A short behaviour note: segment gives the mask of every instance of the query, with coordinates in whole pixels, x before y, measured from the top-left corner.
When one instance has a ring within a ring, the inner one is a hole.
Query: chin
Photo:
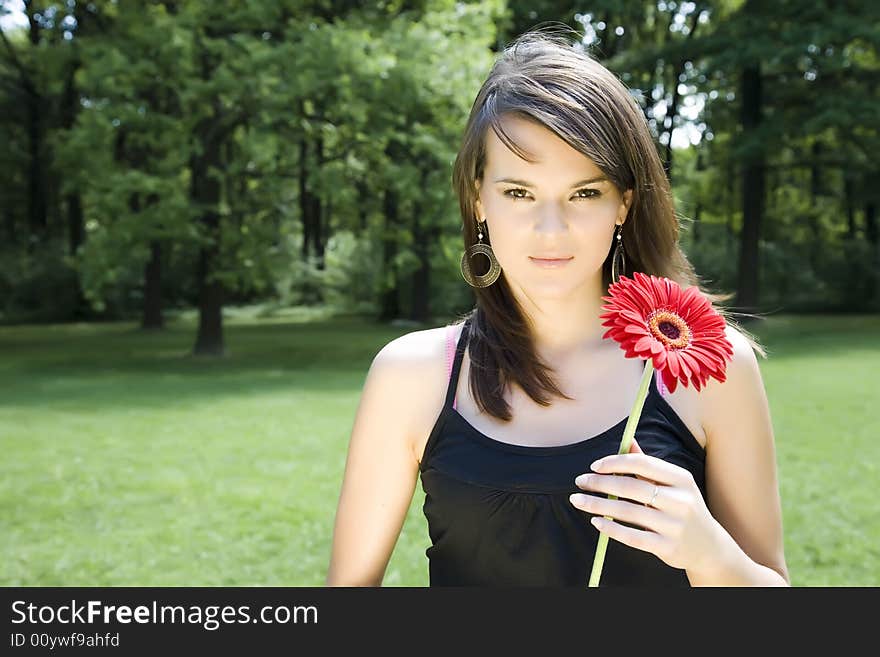
[[[545,281],[538,283],[532,282],[528,285],[523,287],[533,299],[566,299],[578,293],[578,290],[582,288],[582,285],[578,285],[569,281],[556,281],[552,282]]]

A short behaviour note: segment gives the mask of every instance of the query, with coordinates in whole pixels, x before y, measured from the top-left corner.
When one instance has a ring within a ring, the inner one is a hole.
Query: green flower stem
[[[649,358],[645,361],[645,366],[637,396],[626,424],[618,452],[618,454],[625,454],[629,452],[638,422],[647,396],[653,369],[653,360]],[[604,532],[600,532],[592,569],[589,580],[588,587],[598,587],[603,566],[609,537]],[[608,500],[618,500],[617,496],[608,494]],[[609,516],[605,516],[609,520],[613,519]]]

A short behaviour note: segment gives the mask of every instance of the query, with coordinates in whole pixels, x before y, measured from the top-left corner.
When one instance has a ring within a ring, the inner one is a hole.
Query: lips
[[[530,258],[534,260],[549,261],[562,261],[569,260],[573,258],[572,256],[567,257],[563,256],[546,256],[536,257],[530,256]]]
[[[531,257],[530,255],[530,261],[537,267],[544,269],[558,269],[566,267],[569,262],[574,258],[572,257],[559,257],[541,258]]]

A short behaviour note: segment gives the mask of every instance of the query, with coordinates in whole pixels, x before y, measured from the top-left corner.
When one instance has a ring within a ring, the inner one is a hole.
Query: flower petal
[[[658,370],[662,370],[665,368],[667,357],[667,351],[661,348],[659,354],[655,355],[653,359],[653,364],[654,368]]]
[[[692,371],[687,362],[680,351],[676,351],[676,356],[683,375],[686,379],[690,379],[692,376]]]
[[[685,287],[666,277],[651,275],[636,271],[631,278],[624,276],[609,286],[607,295],[603,296],[602,326],[607,328],[602,337],[616,340],[628,358],[650,359],[670,391],[674,391],[679,383],[685,386],[692,384],[698,391],[712,378],[723,380],[727,363],[732,356],[733,348],[726,336],[726,323],[697,285]],[[648,317],[660,310],[665,310],[678,316],[687,325],[689,341],[686,345],[673,347],[654,337],[648,324]]]
[[[695,359],[694,359],[689,350],[682,350],[678,353],[683,363],[687,363],[689,369],[692,374],[696,375],[700,373],[702,369],[699,362]]]
[[[637,341],[635,345],[635,349],[640,352],[650,351],[651,344],[654,340],[652,336],[645,335]]]

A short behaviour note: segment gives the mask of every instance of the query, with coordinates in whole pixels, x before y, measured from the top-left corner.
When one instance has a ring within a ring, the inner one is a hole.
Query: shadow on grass
[[[96,408],[121,405],[142,407],[163,406],[231,395],[257,395],[267,391],[290,389],[320,391],[359,390],[373,357],[384,344],[398,336],[416,329],[377,324],[352,317],[305,323],[231,323],[225,327],[226,354],[221,357],[191,356],[196,326],[180,321],[161,331],[143,331],[132,324],[90,324],[8,327],[0,328],[0,350],[5,356],[0,364],[0,406],[52,406],[58,404],[88,405]]]
[[[196,331],[192,321],[176,321],[161,331],[143,331],[131,323],[0,327],[0,407],[87,406],[91,408],[122,407],[161,407],[233,396],[255,395],[278,390],[329,392],[360,390],[373,357],[385,343],[400,335],[432,326],[403,327],[380,324],[352,316],[308,322],[259,321],[228,322],[225,328],[226,355],[222,357],[195,357],[190,354]],[[755,334],[768,352],[769,359],[791,359],[819,355],[824,358],[855,351],[880,349],[880,315],[810,316],[775,315],[743,324],[746,329]]]

